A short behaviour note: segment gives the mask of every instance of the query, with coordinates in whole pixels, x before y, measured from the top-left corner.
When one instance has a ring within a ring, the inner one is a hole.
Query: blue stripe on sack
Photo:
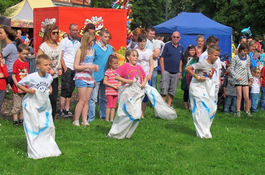
[[[124,111],[128,116],[130,119],[130,120],[134,121],[136,120],[128,113],[126,104],[124,103],[123,107]],[[140,119],[138,119],[135,121],[140,121]]]
[[[28,107],[27,106],[27,104],[24,104],[24,108]]]
[[[212,119],[215,117],[215,113],[212,117],[209,118]]]
[[[196,101],[194,97],[194,105],[192,111],[192,113],[194,113],[196,108]]]
[[[156,101],[154,93],[151,91],[150,92],[153,98],[153,107],[157,106],[156,105]]]
[[[32,135],[38,136],[38,135],[46,130],[49,126],[49,120],[50,122],[49,117],[50,113],[49,112],[45,112],[46,120],[44,127],[42,128],[37,132],[36,132],[29,130],[25,125],[25,128],[26,132]]]
[[[207,106],[205,102],[202,101],[202,103],[205,108],[209,113],[210,111],[210,110],[208,106]]]

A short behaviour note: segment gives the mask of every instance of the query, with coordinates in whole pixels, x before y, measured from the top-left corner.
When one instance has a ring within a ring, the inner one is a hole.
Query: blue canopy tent
[[[185,48],[190,44],[192,44],[196,46],[196,40],[198,34],[202,35],[206,38],[212,35],[220,39],[219,40],[218,46],[219,46],[221,50],[221,54],[228,53],[231,57],[232,41],[232,28],[219,23],[207,17],[201,13],[196,13],[182,12],[177,16],[173,18],[158,25],[154,26],[155,29],[157,34],[171,34],[175,31],[179,32],[181,36],[180,44],[182,44]]]

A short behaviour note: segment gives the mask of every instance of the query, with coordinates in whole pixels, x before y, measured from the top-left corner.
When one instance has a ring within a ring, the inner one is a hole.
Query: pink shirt
[[[116,75],[118,75],[123,78],[133,80],[139,81],[141,84],[146,75],[142,67],[139,65],[134,66],[128,63],[124,63],[123,65],[118,68],[115,72]]]
[[[107,69],[107,70],[104,75],[108,77],[108,81],[106,81],[112,85],[117,86],[119,86],[119,81],[115,80],[115,71],[111,69]],[[118,90],[115,89],[111,87],[107,86],[106,87],[105,94],[108,95],[118,95]]]

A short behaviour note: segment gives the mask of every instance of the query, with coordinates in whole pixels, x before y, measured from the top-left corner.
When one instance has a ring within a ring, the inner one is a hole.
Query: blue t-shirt
[[[103,80],[104,76],[104,74],[107,68],[106,64],[109,56],[113,53],[113,50],[111,46],[109,45],[107,45],[107,49],[105,51],[98,45],[100,44],[97,44],[93,46],[93,47],[95,51],[95,57],[93,63],[94,64],[98,65],[99,67],[99,68],[98,72],[94,72],[94,80],[95,78],[96,82],[98,82],[102,80]]]
[[[171,73],[177,73],[179,72],[179,68],[180,62],[183,58],[183,46],[179,44],[178,45],[176,49],[175,45],[174,47],[171,41],[166,43],[162,51],[161,57],[165,58],[164,59],[164,66],[165,70]]]

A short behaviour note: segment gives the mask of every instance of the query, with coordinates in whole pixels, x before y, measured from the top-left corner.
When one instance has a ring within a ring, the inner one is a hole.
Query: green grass
[[[120,140],[110,139],[105,137],[111,127],[111,124],[97,118],[89,127],[76,127],[71,124],[72,119],[58,119],[55,121],[56,131],[56,141],[63,154],[59,157],[48,158],[37,160],[29,159],[26,154],[27,150],[27,145],[23,127],[13,127],[11,121],[1,119],[0,136],[0,174],[93,174],[141,174],[145,175],[154,174],[163,174],[167,175],[172,174],[265,174],[265,116],[264,111],[260,111],[251,118],[249,118],[243,115],[239,118],[231,114],[223,114],[220,107],[211,128],[213,139],[200,139],[196,137],[191,112],[184,109],[182,101],[182,91],[178,88],[177,96],[174,100],[173,105],[177,111],[178,117],[176,120],[168,121],[155,118],[153,109],[148,107],[145,115],[146,119],[141,120],[139,125],[131,139]]]

